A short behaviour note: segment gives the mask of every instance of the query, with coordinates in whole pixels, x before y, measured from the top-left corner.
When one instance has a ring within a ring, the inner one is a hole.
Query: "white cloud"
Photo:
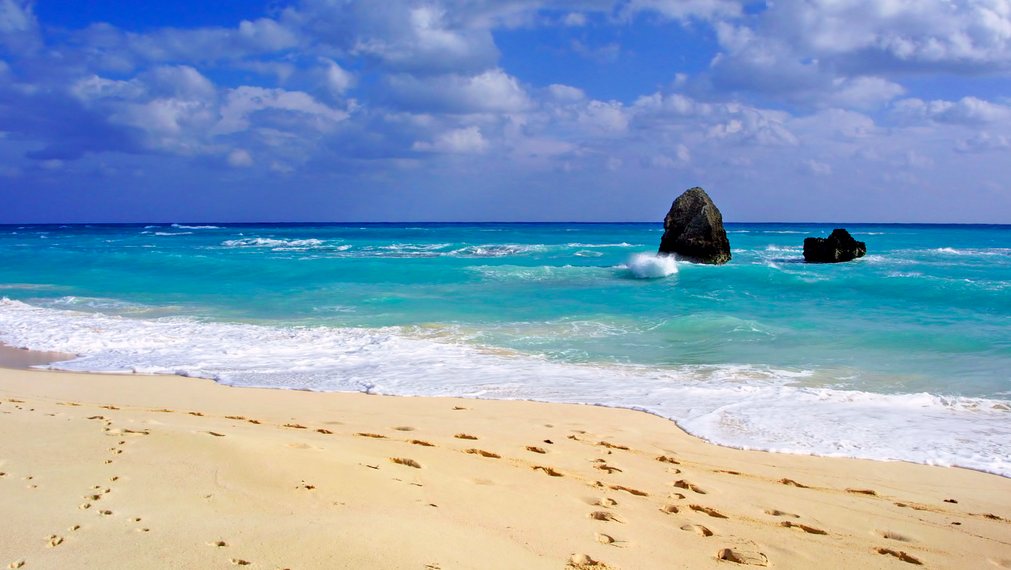
[[[957,101],[938,100],[926,101],[915,98],[905,99],[897,102],[894,106],[894,112],[901,118],[907,121],[928,121],[968,125],[980,125],[998,123],[1011,123],[1011,106],[994,103],[974,97],[965,97]]]
[[[954,148],[959,152],[966,153],[973,153],[1008,149],[1011,144],[1008,137],[1004,135],[993,135],[986,132],[982,132],[974,136],[958,140]]]
[[[578,12],[570,12],[562,19],[563,25],[570,27],[581,27],[587,25],[587,17],[584,13]]]
[[[249,152],[243,149],[234,149],[227,155],[227,161],[230,166],[237,168],[243,168],[252,166],[254,162]]]
[[[257,113],[275,111],[293,115],[306,127],[321,131],[329,130],[334,125],[348,118],[348,112],[330,107],[318,101],[305,92],[247,86],[229,90],[225,102],[220,111],[221,118],[212,131],[216,134],[228,134],[250,129],[252,117]]]
[[[812,174],[820,176],[826,176],[831,175],[833,171],[831,165],[821,161],[811,159],[804,162],[807,170]]]
[[[574,102],[583,100],[586,96],[583,90],[568,85],[558,84],[552,84],[547,87],[547,94],[553,99],[560,102]]]
[[[33,5],[33,1],[0,0],[0,33],[26,32],[34,30],[36,26],[36,21],[32,9]]]
[[[238,33],[245,44],[270,52],[292,48],[298,44],[297,35],[290,29],[274,20],[267,18],[261,18],[254,21],[244,20],[239,24]]]
[[[741,14],[743,2],[732,0],[631,0],[625,8],[627,12],[646,11],[654,11],[666,17],[679,20],[694,18],[710,19],[720,17],[737,16]]]
[[[966,68],[1006,68],[1011,62],[1011,5],[1007,0],[782,0],[771,5],[764,16],[768,33],[784,38],[800,51],[819,57],[836,57],[848,66],[869,69],[888,67],[915,67],[942,65]]]
[[[621,103],[614,101],[604,102],[595,100],[588,103],[579,115],[578,122],[594,130],[607,133],[621,133],[627,130],[629,124],[629,120],[624,107]]]
[[[412,75],[400,74],[388,77],[387,81],[390,92],[399,103],[411,108],[433,110],[452,113],[500,112],[505,113],[523,111],[531,106],[531,102],[526,92],[515,78],[498,69],[493,69],[474,76],[451,75],[420,78]]]
[[[352,87],[355,85],[356,79],[352,73],[344,69],[338,64],[332,60],[323,58],[324,74],[325,84],[328,90],[335,96],[341,96]]]
[[[475,126],[465,128],[455,129],[441,134],[432,141],[428,142],[423,141],[415,142],[412,148],[418,151],[458,154],[465,154],[482,153],[488,149],[488,142],[483,136],[479,128]]]

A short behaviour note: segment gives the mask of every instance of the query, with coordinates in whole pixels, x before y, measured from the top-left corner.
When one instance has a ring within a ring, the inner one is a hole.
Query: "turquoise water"
[[[828,234],[834,226],[806,224],[729,224],[733,261],[721,267],[668,262],[652,257],[663,229],[657,224],[358,224],[346,225],[0,226],[0,340],[18,346],[75,353],[82,357],[57,366],[71,369],[176,373],[211,377],[226,383],[294,388],[574,401],[641,408],[670,417],[692,432],[727,445],[955,464],[1011,474],[1011,329],[1011,226],[847,225],[856,238],[867,242],[869,256],[848,264],[812,265],[802,262],[803,237]],[[897,429],[907,429],[910,440],[884,444]],[[800,429],[785,417],[802,411],[807,425]],[[959,452],[957,438],[976,440]],[[845,441],[838,422],[850,422]]]

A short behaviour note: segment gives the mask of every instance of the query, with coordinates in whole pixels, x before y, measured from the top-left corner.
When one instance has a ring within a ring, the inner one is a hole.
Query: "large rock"
[[[803,252],[805,260],[810,263],[833,263],[849,261],[866,255],[866,244],[855,240],[846,229],[838,228],[832,232],[828,238],[809,237],[804,239]]]
[[[658,254],[675,254],[688,261],[711,264],[724,264],[731,259],[730,245],[723,224],[721,212],[702,188],[696,187],[686,191],[674,201],[664,220],[664,233],[662,237]]]

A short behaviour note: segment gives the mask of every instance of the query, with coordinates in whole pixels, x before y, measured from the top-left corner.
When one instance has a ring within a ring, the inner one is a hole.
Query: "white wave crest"
[[[253,238],[246,238],[226,240],[221,243],[222,246],[232,248],[260,248],[283,249],[292,249],[303,250],[307,249],[318,248],[324,245],[324,241],[317,239],[279,239],[255,237]]]
[[[192,225],[172,224],[171,228],[172,227],[182,229],[222,229],[218,226],[210,225]]]
[[[676,260],[673,256],[663,256],[645,253],[632,255],[626,266],[634,277],[644,279],[652,279],[665,277],[678,273],[678,266]]]
[[[462,257],[501,257],[525,254],[544,251],[546,246],[538,244],[527,245],[519,244],[487,244],[481,245],[467,246],[450,252],[450,255]]]
[[[572,242],[566,244],[566,247],[575,248],[609,248],[613,247],[617,248],[638,247],[642,247],[642,244],[631,244],[626,242],[614,243],[603,243],[599,244],[589,243]]]

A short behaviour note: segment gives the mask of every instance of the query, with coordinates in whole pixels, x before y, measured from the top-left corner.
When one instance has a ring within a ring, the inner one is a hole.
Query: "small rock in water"
[[[805,261],[811,263],[834,263],[850,261],[866,254],[866,244],[855,240],[846,229],[837,228],[826,238],[809,237],[804,239],[803,250]]]

